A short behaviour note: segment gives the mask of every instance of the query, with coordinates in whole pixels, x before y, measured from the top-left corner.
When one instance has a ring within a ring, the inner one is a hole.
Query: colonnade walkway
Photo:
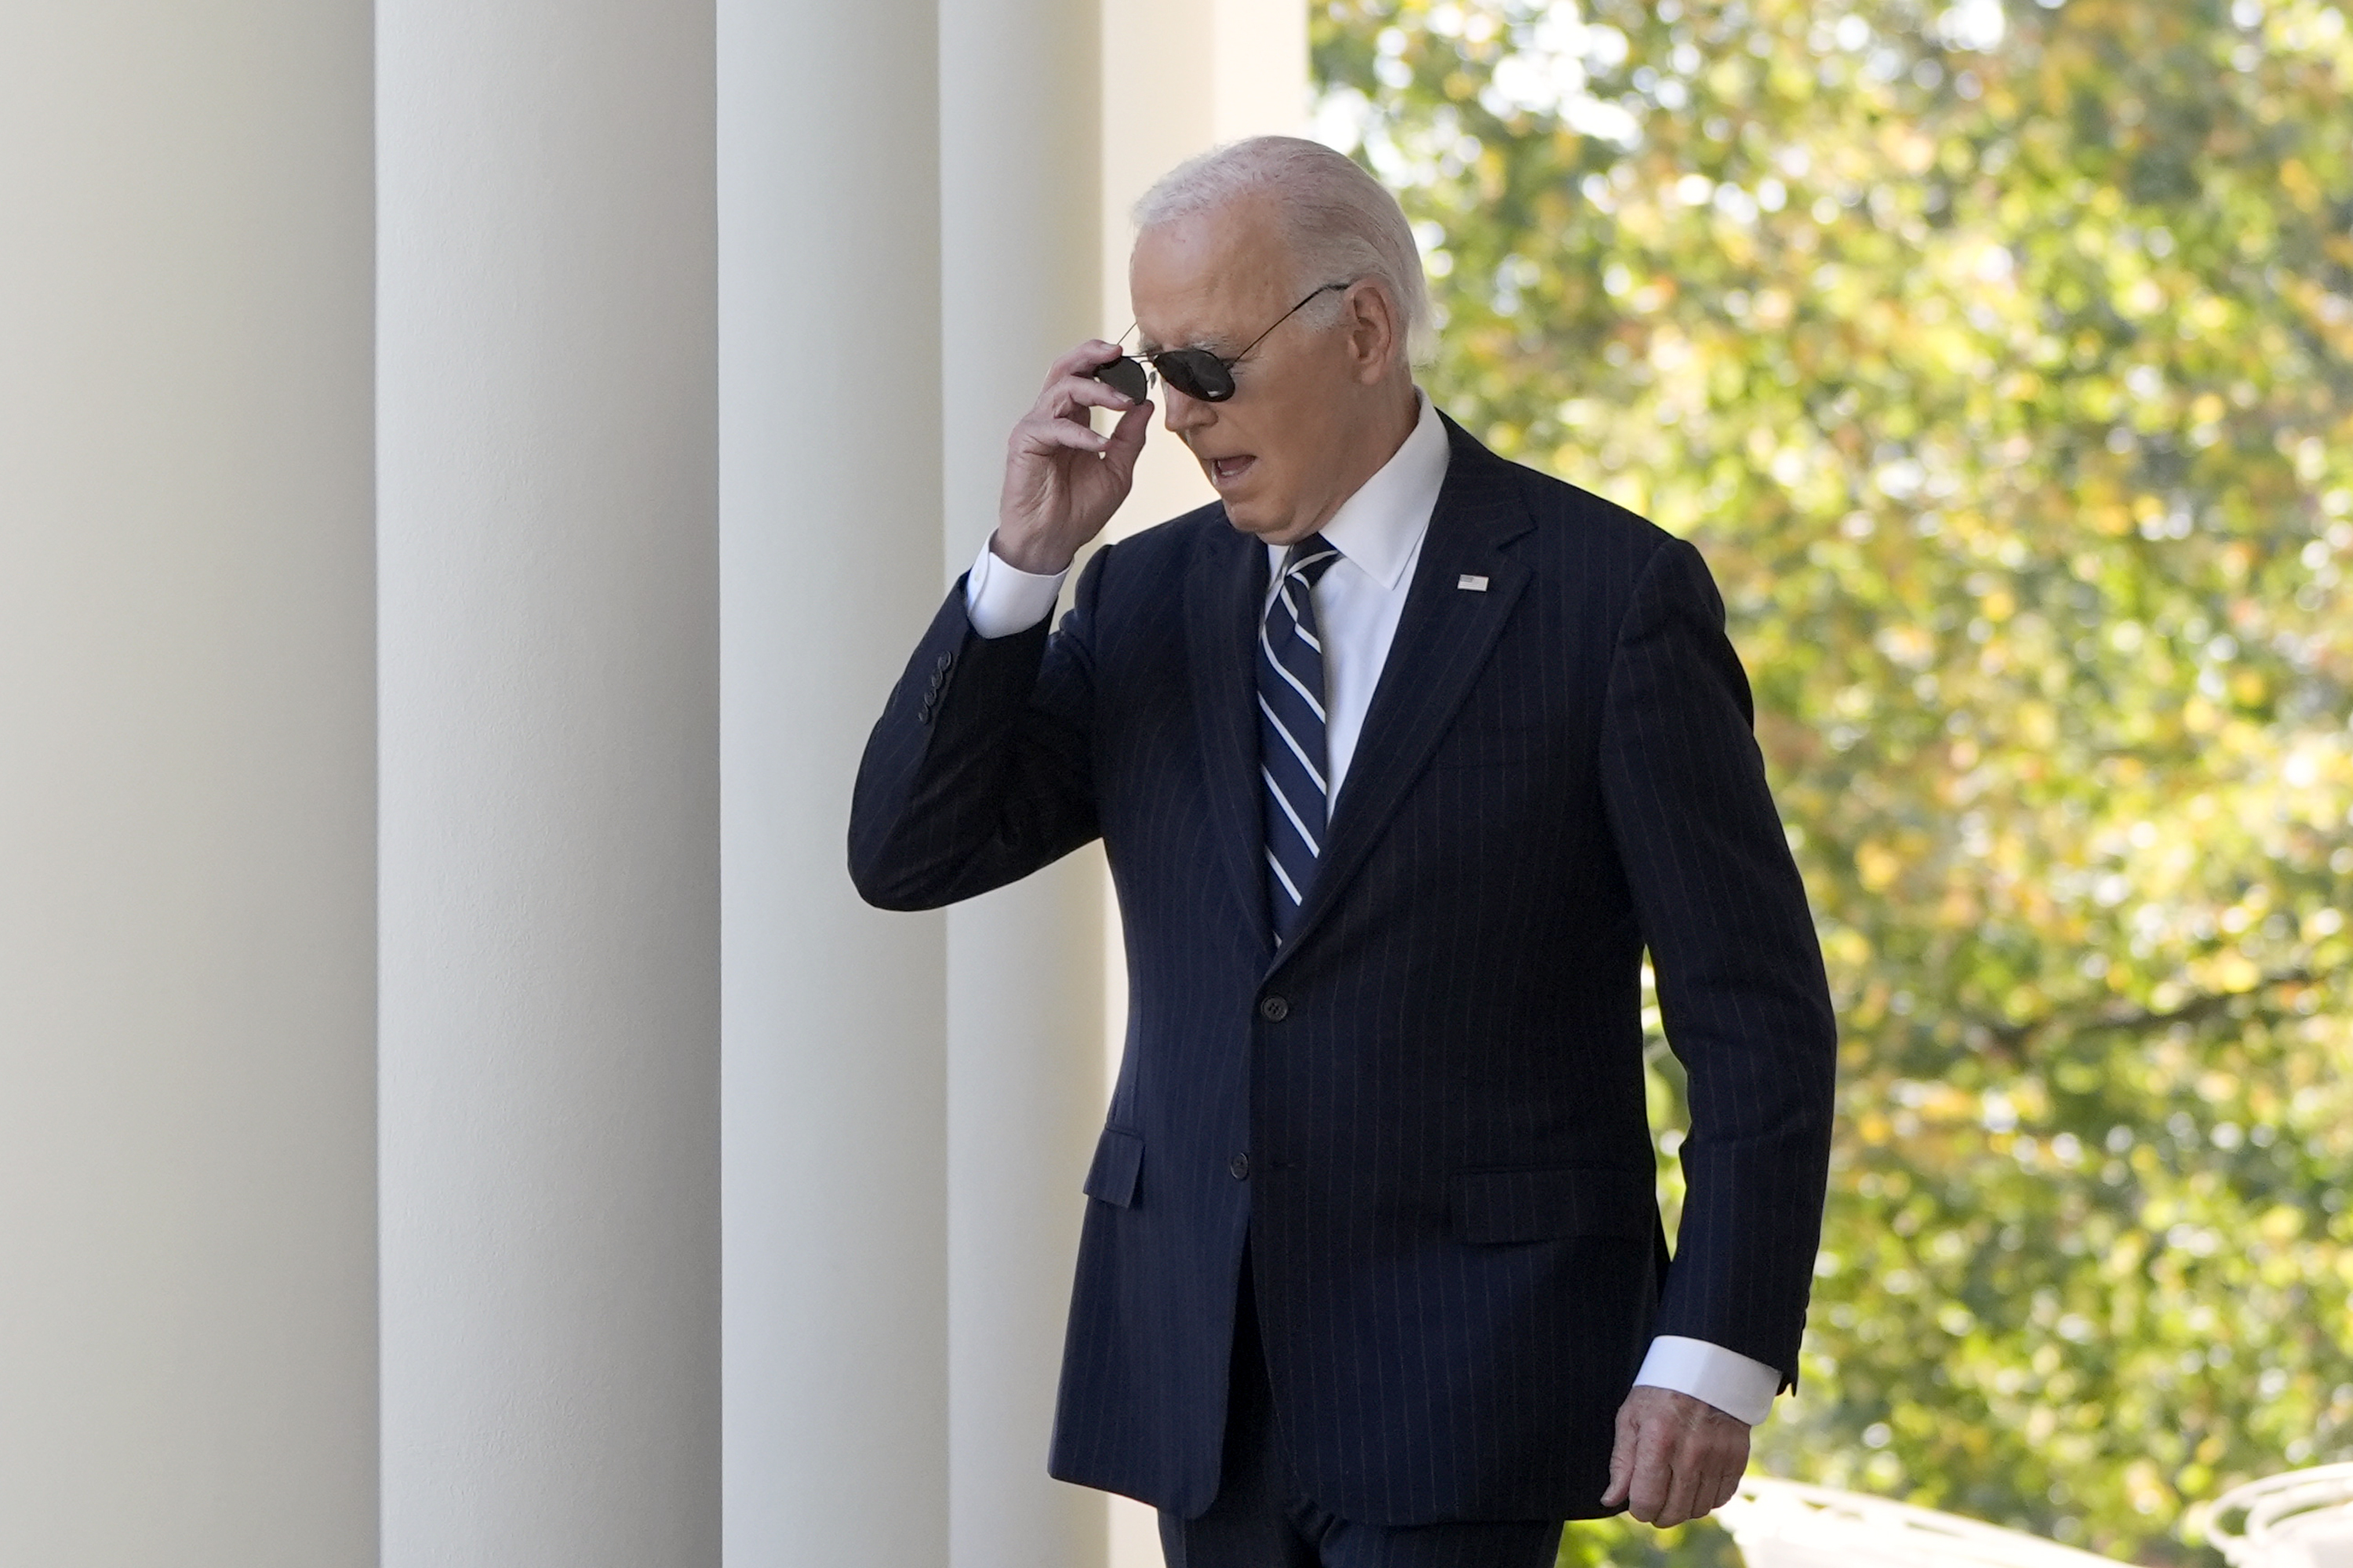
[[[842,867],[849,785],[861,740],[913,639],[989,525],[1005,429],[1070,343],[1124,328],[1125,204],[1153,175],[1212,143],[1304,120],[1306,7],[1233,0],[109,0],[0,12],[0,1563],[104,1568],[779,1564],[1097,1566],[1148,1541],[1149,1521],[1043,1477],[1048,1409],[1117,978],[1099,861],[1084,858],[951,916],[884,916],[858,904]],[[1156,467],[1121,526],[1177,510],[1186,476]]]

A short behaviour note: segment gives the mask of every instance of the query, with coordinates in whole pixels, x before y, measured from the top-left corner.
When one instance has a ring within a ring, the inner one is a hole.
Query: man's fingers
[[[1633,1473],[1635,1447],[1640,1436],[1641,1424],[1630,1402],[1620,1405],[1616,1416],[1613,1446],[1609,1467],[1609,1485],[1600,1500],[1605,1508],[1616,1508],[1626,1501]]]
[[[1067,565],[1078,548],[1100,531],[1127,495],[1151,407],[1088,374],[1120,355],[1119,345],[1097,338],[1073,347],[1055,362],[1037,401],[1008,436],[994,546],[1001,558],[1030,571]],[[1096,432],[1091,413],[1100,407],[1120,416],[1109,434]]]
[[[1643,1423],[1634,1447],[1631,1479],[1629,1489],[1629,1510],[1642,1522],[1656,1524],[1668,1504],[1673,1478],[1671,1460],[1674,1436],[1662,1422]]]
[[[1626,1506],[1634,1518],[1661,1529],[1672,1528],[1706,1516],[1736,1493],[1749,1455],[1749,1428],[1736,1419],[1687,1395],[1637,1386],[1618,1411],[1608,1489],[1601,1499],[1604,1507]]]
[[[1099,408],[1124,412],[1136,406],[1125,394],[1111,385],[1082,373],[1067,376],[1049,385],[1033,413],[1067,420],[1085,421],[1089,408]]]
[[[1716,1510],[1736,1492],[1746,1466],[1747,1447],[1745,1433],[1734,1437],[1714,1423],[1683,1432],[1669,1462],[1673,1473],[1667,1505],[1655,1522],[1662,1529],[1701,1519]]]
[[[1630,1459],[1622,1448],[1613,1451],[1609,1468],[1609,1485],[1599,1501],[1603,1507],[1614,1509],[1626,1502],[1631,1478],[1632,1467]]]
[[[1120,356],[1123,351],[1117,344],[1101,339],[1091,339],[1075,346],[1053,362],[1041,389],[1041,399],[1054,389],[1057,383],[1072,376],[1087,376],[1095,369]]]
[[[1029,418],[1015,428],[1011,446],[1016,454],[1049,455],[1057,450],[1071,450],[1104,455],[1122,464],[1123,471],[1131,467],[1145,440],[1153,405],[1147,402],[1122,408],[1119,420],[1108,435],[1099,433],[1084,421],[1063,418]]]
[[[1653,1522],[1662,1528],[1672,1528],[1686,1522],[1703,1511],[1699,1506],[1702,1487],[1706,1478],[1702,1439],[1698,1434],[1686,1430],[1673,1446],[1665,1460],[1669,1473],[1665,1501]]]
[[[1627,1500],[1633,1467],[1630,1441],[1621,1426],[1609,1459],[1608,1487],[1599,1500],[1604,1508],[1617,1508]]]
[[[1076,450],[1092,453],[1103,451],[1110,439],[1098,434],[1088,425],[1065,419],[1027,419],[1015,428],[1012,446],[1015,454],[1046,455],[1058,449]]]
[[[1154,407],[1148,400],[1129,408],[1123,413],[1106,440],[1103,452],[1105,461],[1123,484],[1128,482],[1147,435]]]

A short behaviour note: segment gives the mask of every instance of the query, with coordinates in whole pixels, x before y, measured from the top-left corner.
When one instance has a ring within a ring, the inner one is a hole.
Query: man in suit
[[[1697,552],[1618,507],[1491,454],[1415,388],[1408,347],[1430,313],[1412,237],[1392,197],[1346,158],[1307,142],[1261,137],[1195,160],[1145,196],[1130,269],[1139,355],[1097,340],[1065,354],[1011,438],[996,535],[925,633],[871,736],[855,792],[849,862],[861,894],[887,908],[934,907],[1008,883],[1101,836],[1124,913],[1132,998],[1124,1059],[1092,1168],[1050,1463],[1054,1475],[1154,1503],[1173,1568],[1533,1568],[1551,1562],[1562,1520],[1620,1509],[1663,1526],[1706,1514],[1737,1486],[1752,1425],[1794,1377],[1828,1163],[1835,1029],[1809,913],[1752,738],[1749,693]],[[1220,502],[1096,552],[1059,630],[1046,627],[1063,574],[1123,500],[1154,408],[1139,364],[1157,369],[1168,429],[1197,458]],[[1655,1207],[1641,1058],[1640,967],[1649,949],[1670,1042],[1690,1075],[1687,1197],[1672,1266]]]

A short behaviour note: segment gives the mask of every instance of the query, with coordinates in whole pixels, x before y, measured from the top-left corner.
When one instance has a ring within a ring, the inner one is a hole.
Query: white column
[[[935,0],[816,5],[787,0],[719,0],[724,900],[725,1557],[732,1568],[937,1568],[948,1556],[944,919],[866,909],[847,879],[845,835],[851,780],[866,734],[941,594],[939,140]]]
[[[0,7],[0,1563],[85,1568],[363,1568],[375,1552],[374,848],[368,6],[347,0],[113,1]]]
[[[1100,851],[1092,847],[1020,883],[957,907],[948,915],[948,1145],[951,1555],[955,1568],[1102,1568],[1105,1525],[1102,1495],[1050,1480],[1044,1469],[1083,1197],[1078,1190],[1103,1118],[1102,965],[1106,881]],[[941,6],[942,342],[945,387],[945,577],[965,572],[994,525],[1008,431],[1035,398],[1049,363],[1099,326],[1098,26],[1093,0],[946,0]]]
[[[1102,221],[1097,242],[1105,334],[1116,334],[1131,320],[1126,268],[1134,235],[1129,210],[1158,177],[1188,157],[1244,135],[1304,132],[1308,93],[1307,7],[1298,0],[1099,0],[1102,20]],[[1216,499],[1187,450],[1165,429],[1156,428],[1139,463],[1134,489],[1107,534],[1119,538]],[[1110,1568],[1158,1568],[1161,1557],[1153,1511],[1123,1498],[1110,1499]],[[1126,1003],[1124,952],[1116,909],[1105,885],[1103,1043],[1109,1071],[1115,1073],[1124,1032]]]
[[[385,1561],[392,1568],[710,1566],[719,1560],[717,566],[712,23],[708,8],[670,0],[378,0]]]

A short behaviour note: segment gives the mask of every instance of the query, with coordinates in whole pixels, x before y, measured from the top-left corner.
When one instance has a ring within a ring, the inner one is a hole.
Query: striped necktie
[[[1257,663],[1270,909],[1278,942],[1287,940],[1295,928],[1324,842],[1328,806],[1324,661],[1311,593],[1315,583],[1340,557],[1319,533],[1292,546],[1262,620]]]

